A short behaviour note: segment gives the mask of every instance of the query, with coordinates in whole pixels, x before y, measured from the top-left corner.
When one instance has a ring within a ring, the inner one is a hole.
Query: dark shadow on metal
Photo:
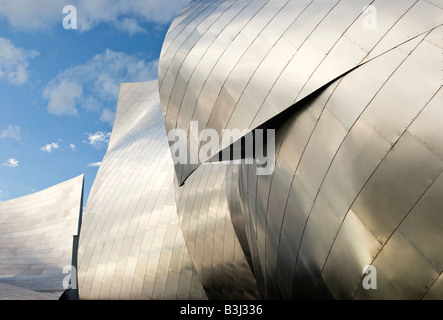
[[[78,266],[78,255],[79,237],[82,223],[83,209],[84,187],[84,178],[83,176],[82,187],[82,191],[80,203],[79,217],[78,220],[77,235],[73,235],[73,244],[72,251],[71,266],[75,269],[71,269],[70,288],[66,289],[60,297],[59,300],[79,300],[78,283],[78,272],[77,274]]]

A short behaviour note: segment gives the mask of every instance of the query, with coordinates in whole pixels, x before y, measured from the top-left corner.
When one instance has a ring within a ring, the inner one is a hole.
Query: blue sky
[[[123,82],[145,81],[157,78],[158,59],[164,38],[171,21],[190,0],[171,0],[167,2],[152,0],[0,0],[0,201],[8,200],[41,190],[84,173],[85,177],[85,200],[88,195],[100,163],[106,151],[117,103],[119,84]],[[63,28],[63,20],[67,15],[62,12],[65,5],[73,5],[77,10],[77,30]]]

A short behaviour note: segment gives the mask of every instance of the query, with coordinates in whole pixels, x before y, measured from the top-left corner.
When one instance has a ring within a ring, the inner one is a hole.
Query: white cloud
[[[122,52],[115,52],[107,48],[103,53],[98,54],[84,64],[67,69],[59,74],[57,77],[50,81],[43,93],[43,97],[48,100],[48,104],[47,108],[48,112],[58,115],[77,115],[79,108],[91,112],[96,112],[102,115],[101,121],[110,122],[112,110],[102,110],[104,104],[114,104],[118,96],[120,83],[127,82],[147,81],[157,78],[158,60],[148,62]]]
[[[140,26],[139,22],[136,19],[132,18],[123,18],[122,20],[117,22],[116,24],[116,28],[122,31],[126,32],[131,36],[138,33],[142,33],[146,32],[146,30]]]
[[[4,164],[3,162],[3,166],[10,167],[18,167],[19,163],[19,161],[15,159],[11,158],[12,159],[8,159]]]
[[[38,55],[37,51],[32,51],[21,48],[16,46],[8,39],[0,37],[0,78],[7,78],[9,82],[15,85],[22,85],[28,81],[29,73],[28,71],[29,61],[31,59]],[[0,6],[1,9],[1,3]]]
[[[99,113],[102,106],[101,102],[99,100],[92,96],[88,96],[82,100],[82,108],[89,112],[95,112]]]
[[[170,0],[166,3],[162,1],[154,0],[53,0],[39,0],[37,5],[35,5],[35,0],[0,0],[0,17],[3,16],[9,23],[12,26],[26,30],[33,31],[41,29],[49,29],[53,27],[58,27],[62,28],[62,21],[65,15],[62,13],[64,5],[74,5],[77,10],[77,22],[79,31],[86,31],[102,23],[109,23],[119,29],[125,24],[127,26],[121,29],[130,32],[139,32],[143,30],[140,24],[148,22],[163,24],[167,23],[173,19],[177,14],[190,0]],[[128,17],[132,19],[136,19],[135,23],[127,21]]]
[[[69,81],[68,79],[63,79],[57,84],[51,82],[46,88],[43,93],[43,97],[49,100],[48,104],[47,109],[50,113],[57,115],[77,115],[77,110],[75,106],[81,98],[83,90],[81,86],[76,82]]]
[[[2,190],[0,190],[0,200],[3,200],[8,198],[9,197],[7,192],[6,192]]]
[[[100,119],[101,121],[109,123],[112,126],[114,122],[115,116],[115,112],[112,111],[106,108],[102,110],[102,115],[101,113]]]
[[[14,125],[9,125],[8,128],[5,129],[1,131],[0,137],[3,138],[12,138],[17,140],[18,141],[22,140],[21,139],[21,130],[20,126]]]
[[[92,163],[88,164],[88,167],[98,167],[103,163],[101,162],[94,162],[96,163]]]
[[[55,149],[58,149],[59,147],[60,146],[56,143],[54,142],[50,144],[47,144],[41,148],[42,151],[50,153]]]
[[[70,145],[69,143],[69,146],[73,152],[74,151],[76,150],[76,146],[75,145],[71,143]]]
[[[92,134],[88,133],[88,139],[87,143],[94,147],[98,149],[102,149],[104,147],[109,143],[109,139],[112,133],[108,132],[97,131],[97,132]]]
[[[0,190],[0,201],[3,201],[9,198],[9,196],[7,192],[2,190]]]
[[[58,20],[61,22],[63,4],[58,0],[39,0],[38,4],[37,6],[34,0],[22,0],[18,1],[0,0],[0,15],[6,18],[11,26],[26,29],[32,31],[39,29],[48,29]]]

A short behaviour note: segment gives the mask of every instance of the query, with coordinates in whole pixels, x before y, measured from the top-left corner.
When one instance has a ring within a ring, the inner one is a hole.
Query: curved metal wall
[[[258,297],[255,280],[240,247],[230,219],[224,188],[225,170],[216,166],[200,171],[183,188],[174,183],[174,167],[168,144],[159,102],[157,81],[137,83],[126,83],[121,86],[115,122],[107,151],[96,178],[86,207],[79,248],[79,293],[81,299],[250,299]],[[218,187],[207,189],[207,182]]]
[[[239,300],[256,299],[260,297],[255,279],[233,227],[227,197],[229,182],[231,177],[227,172],[228,166],[221,164],[205,164],[198,168],[190,177],[184,186],[179,187],[176,182],[176,193],[178,213],[185,240],[195,267],[199,275],[206,293],[209,299],[235,299]]]
[[[431,32],[407,52],[401,48],[397,48],[341,78],[298,108],[289,119],[282,119],[282,127],[278,128],[276,145],[280,147],[273,176],[257,177],[252,165],[242,165],[241,170],[242,201],[247,224],[252,224],[255,231],[247,235],[252,247],[256,247],[255,268],[262,271],[266,296],[287,298],[330,297],[339,299],[386,298],[425,299],[433,290],[434,282],[443,270],[438,262],[443,256],[439,250],[442,230],[441,207],[436,201],[443,197],[441,185],[443,166],[443,153],[439,151],[443,133],[437,120],[441,116],[443,99],[442,82],[438,68],[443,47],[434,44],[435,36],[443,31],[441,27]],[[375,266],[377,271],[377,290],[365,290],[361,282],[365,276],[361,270],[367,265]],[[252,188],[257,190],[255,194],[248,193]]]
[[[56,300],[60,298],[60,294],[47,293],[35,291],[1,283],[0,284],[0,300]]]
[[[63,268],[71,266],[73,254],[73,236],[78,234],[79,223],[82,207],[83,175],[77,177],[33,194],[0,203],[0,299],[27,299],[58,299],[64,291],[63,281],[68,275]]]
[[[159,78],[160,96],[166,129],[180,128],[188,132],[191,120],[198,121],[199,129],[210,128],[215,129],[221,137],[223,129],[251,130],[350,70],[387,52],[393,48],[416,37],[421,36],[441,24],[441,1],[409,0],[341,0],[325,1],[313,0],[291,1],[286,0],[272,1],[264,0],[226,1],[193,1],[172,25],[166,37],[159,62]],[[365,29],[366,17],[363,10],[369,5],[377,9],[377,29]],[[176,170],[179,183],[183,182],[198,165],[178,164]],[[194,152],[194,144],[187,141],[188,152]],[[222,142],[220,150],[228,145]],[[238,133],[238,139],[244,134]]]
[[[83,299],[276,299],[319,298],[342,299],[441,299],[443,295],[443,236],[443,153],[442,142],[443,94],[443,0],[211,0],[191,2],[171,24],[161,52],[158,81],[122,84],[110,143],[91,190],[80,235],[78,258],[79,295]],[[15,293],[29,298],[35,293],[23,290],[59,291],[65,276],[59,268],[71,264],[72,240],[81,212],[81,176],[37,194],[0,203],[0,297],[13,284]],[[212,157],[252,131],[275,128],[275,168],[269,175],[258,175],[258,162],[214,163]],[[188,140],[168,141],[197,157],[197,163],[174,163],[167,140],[172,129],[182,129]],[[191,133],[193,120],[200,130],[211,129],[218,134],[220,148],[201,155],[201,141]],[[227,129],[235,130],[232,141],[225,140]]]
[[[157,81],[136,83],[126,83],[121,85],[115,121],[107,152],[100,167],[93,185],[86,208],[79,243],[79,291],[80,299],[205,299],[206,296],[192,262],[180,228],[174,196],[174,177],[172,160],[168,146],[159,103]]]
[[[232,173],[227,188],[231,218],[241,246],[265,298],[408,299],[441,298],[443,294],[440,244],[443,225],[441,214],[443,155],[440,144],[443,134],[438,121],[442,115],[442,45],[443,2],[422,0],[360,1],[193,1],[172,24],[164,43],[159,64],[159,85],[162,110],[167,130],[178,128],[190,132],[190,121],[198,121],[199,129],[214,128],[221,137],[224,129],[245,129],[237,138],[255,128],[276,128],[276,167],[272,175],[257,176],[256,166],[244,163],[225,169]],[[178,185],[194,175],[201,164],[179,164],[175,166]],[[377,289],[365,289],[363,267],[372,265],[377,271]],[[376,12],[377,24],[375,29],[365,27],[368,17],[365,10],[369,4]],[[187,152],[197,152],[194,141],[187,140]]]

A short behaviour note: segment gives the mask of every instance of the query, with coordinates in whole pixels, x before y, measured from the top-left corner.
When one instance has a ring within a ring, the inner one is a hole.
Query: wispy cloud
[[[0,37],[0,79],[5,78],[11,83],[15,85],[21,85],[25,84],[28,80],[29,74],[28,68],[29,64],[29,60],[33,58],[39,54],[35,51],[31,50],[27,50],[16,46],[8,39]],[[1,2],[0,7],[1,9]]]
[[[75,145],[71,143],[72,144],[69,144],[70,149],[73,151],[77,150],[76,149],[76,146]]]
[[[114,122],[115,116],[115,112],[114,112],[109,109],[105,108],[104,110],[103,108],[100,118],[101,121],[109,123],[112,126]]]
[[[78,14],[78,29],[82,32],[87,31],[96,26],[105,23],[112,25],[119,29],[129,33],[140,32],[144,30],[141,24],[148,22],[160,24],[168,23],[190,0],[169,0],[167,3],[156,0],[83,0],[38,0],[38,6],[35,5],[35,0],[22,0],[18,1],[6,0],[0,0],[0,17],[6,18],[10,25],[25,30],[31,31],[49,29],[57,25],[61,25],[62,11],[65,5],[74,5],[81,14]],[[128,21],[128,19],[134,19],[134,21]]]
[[[0,136],[2,138],[12,138],[17,140],[18,141],[22,140],[21,139],[21,130],[20,126],[14,125],[9,125],[7,128],[1,131]]]
[[[50,153],[55,149],[58,149],[59,147],[60,146],[56,143],[54,142],[50,144],[47,144],[41,148],[42,151]]]
[[[157,77],[158,60],[148,62],[129,55],[123,52],[115,52],[107,48],[103,53],[98,54],[84,64],[67,69],[62,72],[48,83],[43,93],[43,97],[48,100],[47,111],[56,115],[77,115],[80,109],[91,112],[97,112],[100,116],[100,120],[112,124],[113,118],[113,111],[105,108],[104,106],[109,104],[113,105],[117,99],[119,91],[120,83],[152,80]]]
[[[8,198],[8,193],[2,190],[0,190],[0,200],[6,200],[4,199]]]
[[[39,5],[35,5],[35,1],[31,0],[9,1],[11,0],[0,0],[0,16],[5,17],[11,26],[25,29],[31,31],[39,29],[49,29],[58,19],[60,22],[60,16],[63,6],[60,0],[39,0]]]
[[[128,17],[120,20],[116,22],[116,28],[122,31],[126,32],[131,36],[138,33],[143,33],[148,32],[143,28],[142,28],[136,18],[128,18]]]
[[[110,139],[111,134],[110,132],[106,132],[98,131],[92,134],[87,132],[88,137],[86,143],[94,147],[94,148],[101,149],[105,147],[106,147],[109,142],[109,137]]]
[[[19,161],[13,158],[10,159],[8,159],[4,164],[3,162],[3,166],[10,167],[18,167],[19,163]]]
[[[101,162],[94,162],[96,163],[91,163],[86,166],[90,167],[98,167],[103,163]]]
[[[43,93],[43,97],[48,100],[48,104],[47,109],[50,113],[57,115],[61,115],[65,114],[72,115],[76,115],[77,113],[76,105],[81,99],[83,90],[81,85],[74,81],[70,81],[67,79],[63,79],[56,84],[52,82],[47,86]]]

